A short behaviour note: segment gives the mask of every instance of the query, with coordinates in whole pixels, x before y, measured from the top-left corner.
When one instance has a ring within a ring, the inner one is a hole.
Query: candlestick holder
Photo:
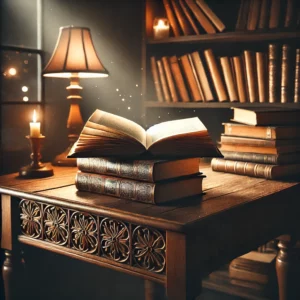
[[[31,164],[23,167],[19,170],[19,177],[35,178],[39,178],[48,177],[53,175],[53,169],[46,166],[42,163],[40,161],[41,157],[42,157],[40,152],[43,140],[45,139],[45,136],[41,135],[37,137],[26,136],[27,139],[29,139],[32,151],[30,157],[32,161]]]

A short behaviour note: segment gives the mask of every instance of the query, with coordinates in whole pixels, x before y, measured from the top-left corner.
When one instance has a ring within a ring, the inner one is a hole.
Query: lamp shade
[[[55,49],[47,65],[43,71],[43,75],[47,77],[59,77],[68,78],[72,77],[74,73],[79,77],[89,78],[90,77],[108,77],[108,72],[101,62],[95,50],[89,28],[68,26],[66,27],[61,27],[60,30],[59,35]]]

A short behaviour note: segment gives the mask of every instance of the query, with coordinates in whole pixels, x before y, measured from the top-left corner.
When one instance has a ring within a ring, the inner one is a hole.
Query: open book
[[[96,110],[90,117],[86,123],[78,139],[70,150],[68,157],[96,157],[107,156],[130,157],[142,156],[149,157],[162,157],[166,158],[173,157],[222,157],[219,151],[212,141],[205,126],[197,117],[171,121],[165,122],[152,126],[146,131],[141,126],[134,122],[122,117],[99,110]]]

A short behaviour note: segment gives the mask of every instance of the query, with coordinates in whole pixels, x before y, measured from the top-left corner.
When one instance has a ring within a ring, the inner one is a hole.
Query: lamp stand
[[[79,101],[83,99],[80,95],[82,88],[79,84],[79,78],[77,73],[72,73],[70,80],[70,85],[66,88],[69,94],[70,95],[66,98],[71,101],[70,106],[69,114],[67,122],[68,133],[69,145],[65,151],[55,157],[52,163],[53,165],[64,166],[76,166],[76,158],[67,158],[68,153],[75,142],[78,138],[84,124],[80,110]]]

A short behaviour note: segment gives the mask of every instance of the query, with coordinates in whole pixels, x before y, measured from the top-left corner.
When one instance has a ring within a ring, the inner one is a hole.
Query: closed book
[[[226,27],[225,26],[225,25],[220,19],[212,10],[207,4],[204,0],[196,0],[196,2],[201,9],[206,15],[214,25],[220,32],[224,31]]]
[[[268,93],[267,86],[267,57],[266,53],[260,52],[256,52],[256,63],[257,73],[258,93],[258,98],[260,103],[263,103],[268,101],[267,97]]]
[[[197,86],[200,94],[200,100],[198,101],[203,101],[205,100],[203,90],[200,82],[200,78],[198,76],[193,60],[191,54],[187,54],[188,59],[190,63],[194,77],[196,81]]]
[[[199,7],[194,1],[195,0],[186,0],[186,2],[190,9],[193,13],[195,17],[204,30],[208,33],[216,33],[216,30],[210,21]]]
[[[172,57],[169,57],[170,66],[173,76],[179,95],[180,100],[184,102],[188,102],[191,100],[190,99],[186,85],[186,84],[183,77],[178,60],[179,59],[175,56],[170,56]]]
[[[197,26],[193,16],[191,12],[187,6],[187,5],[184,0],[179,0],[179,3],[188,20],[189,21],[191,26],[196,34],[199,35],[200,33],[200,32]]]
[[[281,8],[281,0],[271,0],[270,15],[269,24],[269,28],[271,29],[278,28],[280,25],[280,18]]]
[[[204,100],[207,101],[213,101],[214,99],[213,95],[208,79],[203,62],[198,51],[194,51],[196,52],[191,53],[191,55],[195,69],[201,85],[204,96]]]
[[[294,88],[294,101],[295,103],[299,103],[300,101],[300,49],[298,48],[297,50],[296,48],[295,66],[295,71]]]
[[[158,204],[202,194],[202,181],[205,176],[201,175],[197,175],[189,177],[185,177],[174,180],[163,181],[158,183],[151,183],[116,177],[99,174],[87,173],[78,171],[75,181],[76,188],[80,191],[84,191],[117,197],[119,198],[151,204]]]
[[[251,103],[256,102],[258,102],[257,77],[255,57],[253,52],[245,49],[244,53],[246,76],[247,88],[249,96],[249,100]]]
[[[300,152],[289,153],[285,154],[265,154],[245,152],[226,151],[222,151],[223,156],[227,160],[240,161],[257,163],[268,164],[278,165],[287,164],[291,164],[300,163]]]
[[[154,86],[156,93],[157,98],[159,102],[163,102],[164,101],[161,84],[159,77],[158,69],[155,57],[153,55],[150,59],[151,63],[151,70],[153,78]]]
[[[161,84],[163,92],[165,102],[171,102],[171,97],[169,89],[167,82],[165,71],[163,67],[162,61],[159,59],[158,58],[157,63],[158,71]]]
[[[180,29],[178,23],[178,22],[175,15],[170,3],[170,1],[174,1],[172,0],[163,0],[163,4],[166,12],[167,18],[169,20],[170,26],[172,30],[175,37],[177,37],[181,35]]]
[[[256,30],[258,26],[260,12],[261,6],[261,1],[257,0],[251,0],[250,5],[249,13],[248,17],[247,28],[249,30]]]
[[[260,107],[254,108],[241,108],[233,107],[234,114],[233,121],[239,122],[243,124],[254,125],[300,125],[300,109],[282,108],[275,108],[277,107],[267,108]]]
[[[213,158],[211,162],[211,166],[213,171],[223,172],[249,176],[253,177],[257,177],[269,179],[280,179],[286,177],[300,174],[300,164],[278,165],[261,164],[248,162],[236,161],[228,160],[217,158]]]
[[[279,45],[277,44],[269,44],[268,53],[268,61],[269,81],[269,101],[270,103],[274,103],[279,102],[279,98],[280,94],[279,92],[280,84],[280,60]]]
[[[219,102],[228,101],[228,98],[224,82],[220,71],[220,67],[219,67],[212,49],[208,49],[204,50],[204,56],[206,60],[207,65],[216,91]]]
[[[199,158],[192,158],[177,160],[120,160],[111,158],[89,157],[87,158],[77,158],[77,166],[80,171],[113,176],[149,182],[156,182],[173,178],[185,176],[199,173]]]
[[[282,47],[282,51],[281,70],[281,83],[280,90],[281,94],[280,98],[282,103],[292,102],[292,98],[291,94],[292,90],[292,50],[290,45],[286,44],[285,43]]]
[[[224,77],[229,97],[229,100],[232,102],[238,101],[238,94],[237,92],[233,74],[232,72],[231,65],[229,58],[230,57],[224,56],[226,57],[220,57],[220,62]]]
[[[247,102],[247,96],[246,85],[245,72],[242,58],[240,56],[236,56],[232,58],[235,74],[237,88],[238,96],[240,102],[243,103]]]
[[[259,139],[257,138],[239,137],[225,135],[221,135],[221,141],[222,145],[225,144],[245,145],[261,147],[278,147],[285,146],[300,145],[300,139],[285,139],[281,140],[277,139]]]
[[[286,0],[286,10],[284,22],[284,27],[289,28],[294,28],[296,27],[297,13],[297,7],[296,0]]]
[[[169,60],[167,56],[165,56],[161,58],[166,77],[167,84],[170,92],[170,95],[172,102],[177,102],[179,101],[176,88],[170,65]]]
[[[172,0],[171,2],[173,7],[174,13],[175,11],[175,17],[176,15],[179,24],[181,28],[184,35],[191,35],[193,31],[192,30],[189,23],[177,0]]]
[[[268,28],[269,24],[270,5],[271,0],[262,0],[261,3],[260,13],[259,18],[258,25],[258,29],[264,29]]]
[[[236,30],[243,30],[247,29],[247,26],[248,14],[250,6],[250,1],[252,0],[241,0],[239,9],[238,14],[238,16],[236,24]]]
[[[254,138],[269,139],[295,139],[300,138],[300,127],[296,126],[253,126],[235,123],[223,123],[224,127],[224,134],[232,136],[237,136]]]
[[[181,55],[180,59],[182,66],[183,72],[185,76],[190,92],[193,101],[199,101],[203,100],[202,96],[199,89],[198,83],[195,76],[192,66],[189,59],[188,54],[186,54],[182,56]]]

